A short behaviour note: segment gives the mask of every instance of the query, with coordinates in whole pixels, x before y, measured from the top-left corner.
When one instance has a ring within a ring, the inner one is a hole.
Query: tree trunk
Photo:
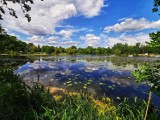
[[[147,106],[145,116],[144,120],[148,119],[147,118],[148,111],[151,99],[152,96],[152,92],[150,90],[149,94]]]

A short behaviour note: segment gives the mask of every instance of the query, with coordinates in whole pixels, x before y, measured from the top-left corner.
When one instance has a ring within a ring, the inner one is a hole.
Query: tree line
[[[1,27],[0,34],[0,53],[9,53],[13,51],[17,53],[43,53],[55,55],[62,54],[66,54],[73,55],[77,54],[79,55],[83,54],[88,55],[105,55],[114,54],[118,55],[125,54],[127,55],[132,54],[136,55],[139,54],[149,53],[160,54],[160,52],[159,47],[151,47],[148,45],[143,45],[139,43],[134,44],[136,45],[131,45],[119,43],[116,44],[112,47],[104,48],[100,47],[94,48],[90,46],[89,46],[85,48],[77,48],[76,46],[72,46],[67,48],[44,45],[42,46],[39,45],[37,46],[32,43],[26,43],[20,40],[19,40],[14,36],[8,35]]]

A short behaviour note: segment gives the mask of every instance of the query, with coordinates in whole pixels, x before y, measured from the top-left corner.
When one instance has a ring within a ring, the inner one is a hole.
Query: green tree
[[[155,33],[154,32],[149,34],[149,35],[151,39],[151,41],[146,43],[151,47],[156,48],[156,52],[159,53],[160,53],[160,31],[159,31]]]
[[[121,50],[117,48],[117,49],[114,50],[114,54],[119,55],[121,55]]]
[[[49,46],[46,45],[42,46],[41,50],[42,48],[42,52],[44,52],[48,54],[50,54],[54,52],[55,50],[56,49],[52,46]]]
[[[66,48],[66,52],[67,54],[72,55],[77,53],[77,49],[76,46],[72,46],[68,48]]]

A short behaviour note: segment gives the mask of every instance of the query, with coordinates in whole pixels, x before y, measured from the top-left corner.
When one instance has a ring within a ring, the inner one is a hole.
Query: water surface
[[[38,58],[33,62],[28,62],[17,69],[16,73],[21,75],[27,83],[36,82],[42,82],[45,86],[49,86],[63,88],[69,91],[78,91],[87,89],[89,91],[96,97],[100,97],[104,95],[114,99],[115,103],[119,101],[119,98],[123,99],[125,97],[133,98],[137,96],[142,99],[147,99],[148,95],[148,87],[143,84],[139,84],[135,82],[135,78],[133,77],[131,73],[138,68],[141,64],[149,62],[155,62],[160,59],[160,58],[132,57],[134,58],[122,57],[116,57],[96,56],[66,56],[62,57],[42,57]],[[155,95],[152,96],[152,101],[160,107],[160,99]]]

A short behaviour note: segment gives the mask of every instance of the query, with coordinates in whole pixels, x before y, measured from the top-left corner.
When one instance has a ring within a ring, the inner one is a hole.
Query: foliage
[[[160,1],[160,0],[154,0],[154,8],[151,10],[154,12],[158,12],[159,11]]]
[[[155,33],[150,33],[149,35],[151,39],[151,41],[149,42],[146,43],[149,44],[150,47],[157,48],[157,52],[159,52],[160,54],[160,31],[159,31]]]
[[[77,50],[78,49],[74,46],[70,46],[72,47],[66,48],[66,53],[70,55],[76,54]]]
[[[26,48],[26,43],[19,40],[18,41],[16,37],[5,34],[2,34],[6,31],[2,29],[0,35],[0,53],[3,53],[7,51],[9,52],[12,51],[21,51],[26,52],[24,51],[28,48]]]
[[[114,52],[116,55],[121,55],[121,50],[119,49],[115,49]]]
[[[143,120],[144,118],[145,113],[146,109],[145,109],[147,104],[146,101],[138,99],[136,96],[134,99],[134,101],[130,101],[128,98],[124,98],[124,101],[119,104],[117,109],[117,113],[118,117],[119,117],[123,120]],[[148,120],[158,120],[158,112],[156,107],[152,104],[149,110],[149,113]]]
[[[1,111],[0,113],[0,117],[2,120],[19,119],[36,119],[35,116],[38,113],[42,113],[44,110],[42,106],[47,107],[49,107],[50,106],[53,99],[52,98],[48,91],[46,91],[42,85],[35,84],[32,88],[26,85],[21,78],[9,70],[3,70],[5,71],[0,71],[0,107]]]
[[[0,61],[1,65],[0,66],[0,70],[7,69],[16,69],[17,67],[27,63],[28,62],[33,62],[33,58],[29,58],[24,56],[12,56],[14,57],[10,56],[6,56],[2,55],[4,56],[0,56]]]
[[[137,82],[143,82],[150,86],[151,88],[149,89],[153,92],[155,92],[159,97],[160,95],[160,61],[155,64],[153,63],[149,65],[145,65],[141,66],[141,68],[137,70],[133,73],[137,80]]]
[[[38,46],[40,45],[36,46],[32,43],[28,43],[28,44],[24,42],[21,42],[23,41],[17,39],[17,37],[13,36],[7,34],[4,29],[0,28],[0,32],[1,30],[0,35],[0,53],[7,53],[12,55],[17,53],[21,53],[32,52],[32,53],[36,52],[40,52],[41,50],[40,46]]]
[[[14,51],[11,50],[9,54],[10,56],[11,57],[15,57],[20,55],[18,54]]]

